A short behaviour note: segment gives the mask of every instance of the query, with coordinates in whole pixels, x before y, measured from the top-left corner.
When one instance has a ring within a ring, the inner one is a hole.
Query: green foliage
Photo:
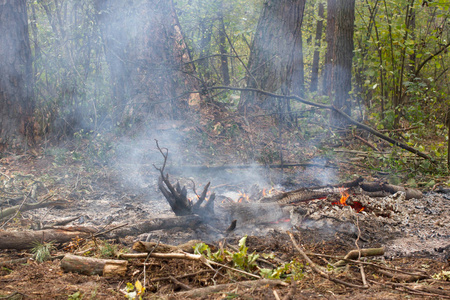
[[[33,259],[34,259],[38,262],[43,262],[51,258],[51,252],[54,248],[54,243],[52,242],[45,243],[37,242],[37,241],[33,243],[33,248],[30,250],[33,254]]]
[[[102,245],[101,244],[99,248],[100,252],[100,256],[104,258],[113,258],[116,256],[118,248],[118,246],[107,242],[103,242]]]
[[[239,240],[239,251],[234,253],[227,250],[219,250],[213,253],[208,245],[201,243],[194,245],[194,253],[203,255],[207,258],[214,261],[219,262],[232,262],[234,267],[247,271],[253,271],[257,268],[256,261],[260,256],[254,252],[252,253],[248,253],[248,247],[246,247],[246,242],[247,236],[245,236]]]
[[[305,276],[304,271],[304,266],[296,260],[290,262],[282,265],[274,269],[259,268],[256,263],[256,262],[260,255],[255,252],[251,253],[248,253],[248,248],[246,245],[247,236],[245,236],[239,240],[239,250],[236,252],[231,252],[227,250],[212,252],[209,246],[204,243],[199,243],[194,246],[194,253],[203,255],[210,260],[223,263],[231,262],[235,267],[245,271],[252,272],[258,269],[261,276],[268,279],[299,280],[300,280]],[[261,254],[266,259],[273,258],[273,255]]]
[[[142,300],[145,292],[145,286],[144,288],[139,280],[137,280],[133,286],[133,284],[128,282],[126,285],[125,292],[127,299],[133,300],[137,299]]]
[[[283,279],[289,281],[295,281],[303,279],[305,275],[304,272],[304,265],[296,260],[289,262],[290,263],[283,264],[275,269],[260,269],[260,275],[265,278],[270,279]]]
[[[68,296],[68,300],[80,300],[84,298],[83,294],[79,291],[78,291],[73,294]]]

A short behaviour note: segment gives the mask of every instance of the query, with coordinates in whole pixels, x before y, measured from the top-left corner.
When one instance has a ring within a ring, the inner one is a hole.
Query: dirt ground
[[[118,239],[90,238],[54,245],[51,259],[40,263],[34,260],[31,250],[3,249],[0,253],[0,297],[11,299],[126,299],[126,284],[145,283],[144,299],[186,299],[190,293],[201,299],[416,299],[450,299],[450,235],[448,210],[450,206],[447,194],[430,192],[424,189],[426,195],[420,199],[397,200],[395,207],[386,208],[390,213],[382,215],[368,211],[359,214],[343,207],[334,207],[319,201],[298,205],[292,213],[301,215],[301,222],[274,222],[240,225],[228,235],[206,224],[195,228],[175,228],[150,232]],[[250,145],[211,130],[206,137],[195,128],[185,127],[181,136],[169,129],[145,138],[115,140],[111,138],[41,145],[25,152],[2,153],[0,168],[2,210],[25,201],[62,200],[68,202],[64,206],[32,210],[1,219],[1,231],[21,231],[40,228],[62,218],[77,217],[68,225],[89,226],[104,230],[123,223],[134,224],[150,219],[174,215],[157,187],[158,173],[155,167],[161,167],[162,159],[156,148],[154,138],[170,152],[167,170],[173,179],[190,188],[195,181],[197,192],[209,181],[217,197],[217,212],[223,203],[266,189],[285,191],[301,187],[335,184],[359,176],[374,180],[374,174],[348,163],[320,158],[318,147],[302,147],[294,139],[284,150],[310,160],[307,164],[286,169],[253,167],[237,168],[223,166],[246,163],[253,158],[262,163],[271,163],[274,155],[265,145],[272,143],[269,137],[258,139],[258,153],[249,154]],[[60,262],[64,254],[77,252],[89,257],[114,258],[117,253],[130,253],[133,242],[145,240],[174,245],[195,239],[209,244],[212,249],[220,249],[226,240],[225,250],[237,254],[239,240],[247,235],[247,254],[255,253],[265,258],[246,270],[259,277],[258,268],[276,268],[286,266],[279,279],[270,284],[238,271],[232,260],[223,261],[229,267],[209,266],[200,261],[167,258],[131,259],[125,276],[108,278],[97,275],[90,276],[61,271]],[[385,247],[384,255],[362,259],[364,266],[353,263],[340,268],[333,267],[346,253],[357,248]],[[314,271],[295,246],[286,231],[292,232],[295,240],[312,261],[332,279],[327,278]],[[223,289],[208,292],[203,288],[227,284]],[[285,161],[298,161],[297,157],[286,154]],[[200,145],[197,149],[191,146],[196,143]],[[353,194],[354,200],[362,196]],[[113,153],[104,150],[114,149]]]

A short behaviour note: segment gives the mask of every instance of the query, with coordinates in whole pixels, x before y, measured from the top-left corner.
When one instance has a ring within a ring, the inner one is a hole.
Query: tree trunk
[[[110,70],[112,91],[116,113],[115,122],[133,122],[148,119],[149,115],[153,117],[176,118],[185,110],[191,98],[178,98],[185,90],[195,89],[195,82],[185,74],[193,72],[192,64],[182,65],[190,59],[171,1],[141,0],[124,1],[116,0],[107,1],[103,0],[96,0],[97,18],[102,34],[106,50],[106,57]]]
[[[323,27],[324,7],[323,3],[319,3],[318,16],[319,19],[317,23],[315,41],[315,49],[313,58],[312,71],[310,87],[310,91],[313,92],[317,91],[318,87],[318,80],[319,66],[320,50],[322,35]]]
[[[304,68],[302,48],[301,29],[303,18],[303,14],[306,0],[265,0],[264,7],[258,23],[251,50],[248,66],[250,74],[247,74],[247,86],[260,88],[270,92],[277,92],[281,91],[284,94],[296,94],[302,97],[304,89]],[[270,108],[275,106],[273,101],[268,101],[267,97],[250,93],[243,93],[241,98],[240,109],[256,104],[262,107]]]
[[[31,52],[29,39],[28,26],[27,9],[25,0],[5,0],[0,2],[0,100],[0,148],[3,146],[25,145],[27,141],[33,141],[33,125],[32,120],[34,105],[32,64]]]
[[[323,87],[322,94],[330,97],[332,96],[333,78],[333,63],[335,44],[335,35],[336,13],[336,0],[327,0],[327,20],[326,35],[327,49],[325,57],[324,69],[322,77],[323,79]]]
[[[228,64],[227,54],[225,44],[226,46],[226,35],[224,23],[222,14],[220,12],[219,19],[219,27],[220,25],[219,34],[219,50],[221,55],[220,59],[221,61],[221,71],[222,75],[223,85],[228,86],[230,85],[230,78]]]
[[[336,108],[351,116],[351,105],[349,97],[349,93],[351,90],[352,68],[352,63],[354,46],[353,41],[354,24],[355,0],[337,0],[337,10],[334,59],[334,75],[334,90],[335,94],[333,104]],[[332,117],[332,122],[335,126],[346,122],[339,113],[333,112]]]

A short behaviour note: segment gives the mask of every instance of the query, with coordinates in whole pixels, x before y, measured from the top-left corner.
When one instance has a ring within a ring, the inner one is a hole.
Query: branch
[[[324,104],[316,103],[306,100],[298,96],[294,95],[290,95],[286,96],[277,94],[262,90],[253,88],[244,88],[221,86],[214,87],[209,87],[208,90],[225,89],[240,91],[250,91],[260,93],[271,97],[285,99],[295,100],[308,105],[330,110],[336,112],[346,119],[348,120],[348,122],[356,126],[361,129],[365,130],[380,138],[389,142],[390,143],[421,157],[429,160],[435,163],[435,160],[426,154],[398,141],[391,138],[353,119],[342,111],[333,106]],[[198,93],[201,91],[197,91],[194,93]]]
[[[346,282],[336,278],[331,277],[329,274],[319,268],[306,254],[303,250],[297,243],[292,233],[288,231],[288,235],[289,235],[294,246],[299,252],[309,265],[314,272],[327,279],[333,282],[341,284],[345,286],[355,288],[366,289],[369,287],[354,284]]]
[[[432,54],[421,63],[418,67],[414,75],[415,75],[416,78],[423,67],[424,67],[426,63],[435,57],[443,51],[450,46],[450,42],[449,42],[445,45],[439,50],[436,53]]]

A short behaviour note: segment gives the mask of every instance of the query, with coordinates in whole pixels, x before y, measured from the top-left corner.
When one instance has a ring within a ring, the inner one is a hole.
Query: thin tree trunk
[[[225,45],[226,45],[226,36],[225,27],[222,14],[220,12],[219,19],[219,27],[220,25],[219,34],[219,50],[222,55],[220,58],[221,62],[221,70],[223,82],[226,86],[230,85],[230,78],[228,64],[227,53]]]
[[[337,10],[336,5],[336,0],[327,0],[327,18],[326,35],[327,49],[325,57],[323,76],[323,85],[322,94],[325,95],[332,96],[333,80],[333,63],[335,44],[335,37],[336,15]]]
[[[318,13],[318,17],[319,19],[317,22],[315,41],[315,49],[313,58],[312,71],[310,87],[310,91],[313,92],[317,91],[318,87],[319,62],[320,54],[320,50],[322,35],[323,27],[324,7],[323,3],[319,3]]]

